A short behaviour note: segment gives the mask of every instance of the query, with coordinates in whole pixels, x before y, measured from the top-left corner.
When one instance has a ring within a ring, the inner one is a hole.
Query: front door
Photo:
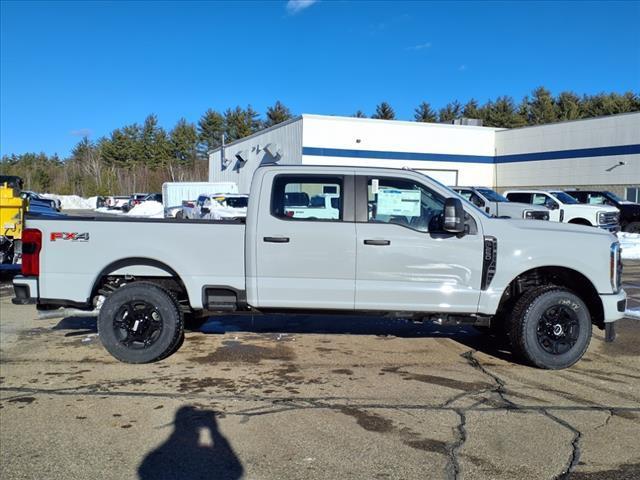
[[[269,215],[260,215],[257,228],[256,247],[257,302],[260,308],[277,307],[304,309],[353,309],[355,290],[355,225],[353,215],[353,202],[354,196],[352,175],[337,175],[333,176],[308,174],[302,175],[283,174],[274,175]],[[325,201],[328,195],[331,201]]]
[[[356,309],[437,312],[476,313],[480,294],[484,243],[480,225],[476,226],[475,232],[460,236],[443,232],[439,227],[445,198],[421,183],[409,177],[398,176],[394,178],[367,177],[366,199],[364,188],[358,188],[357,211],[362,212],[364,208],[360,203],[367,201],[366,218],[358,218],[357,235]],[[365,182],[358,179],[356,184],[360,185]]]

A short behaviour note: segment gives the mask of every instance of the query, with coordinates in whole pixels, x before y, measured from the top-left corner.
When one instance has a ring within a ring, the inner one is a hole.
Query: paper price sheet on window
[[[382,215],[416,217],[420,216],[421,191],[417,190],[410,190],[390,189],[380,188],[378,192],[377,205],[377,214]]]

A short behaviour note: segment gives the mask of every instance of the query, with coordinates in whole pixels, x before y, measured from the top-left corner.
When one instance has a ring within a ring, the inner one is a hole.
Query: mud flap
[[[609,323],[605,323],[605,342],[610,343],[614,341],[616,337],[615,326],[615,322],[611,322]]]

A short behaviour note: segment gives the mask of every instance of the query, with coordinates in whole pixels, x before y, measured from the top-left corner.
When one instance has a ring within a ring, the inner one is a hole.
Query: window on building
[[[640,187],[636,186],[637,187],[630,187],[626,188],[626,192],[625,197],[627,201],[635,202],[636,203],[640,203]]]

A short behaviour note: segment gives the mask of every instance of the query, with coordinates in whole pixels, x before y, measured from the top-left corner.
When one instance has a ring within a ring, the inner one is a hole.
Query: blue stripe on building
[[[398,152],[381,151],[307,147],[302,148],[302,155],[353,158],[368,158],[392,160],[431,161],[492,164],[526,162],[532,161],[551,160],[592,157],[640,154],[640,143],[639,144],[625,145],[579,149],[527,153],[511,155],[493,156],[467,155],[432,153]]]

